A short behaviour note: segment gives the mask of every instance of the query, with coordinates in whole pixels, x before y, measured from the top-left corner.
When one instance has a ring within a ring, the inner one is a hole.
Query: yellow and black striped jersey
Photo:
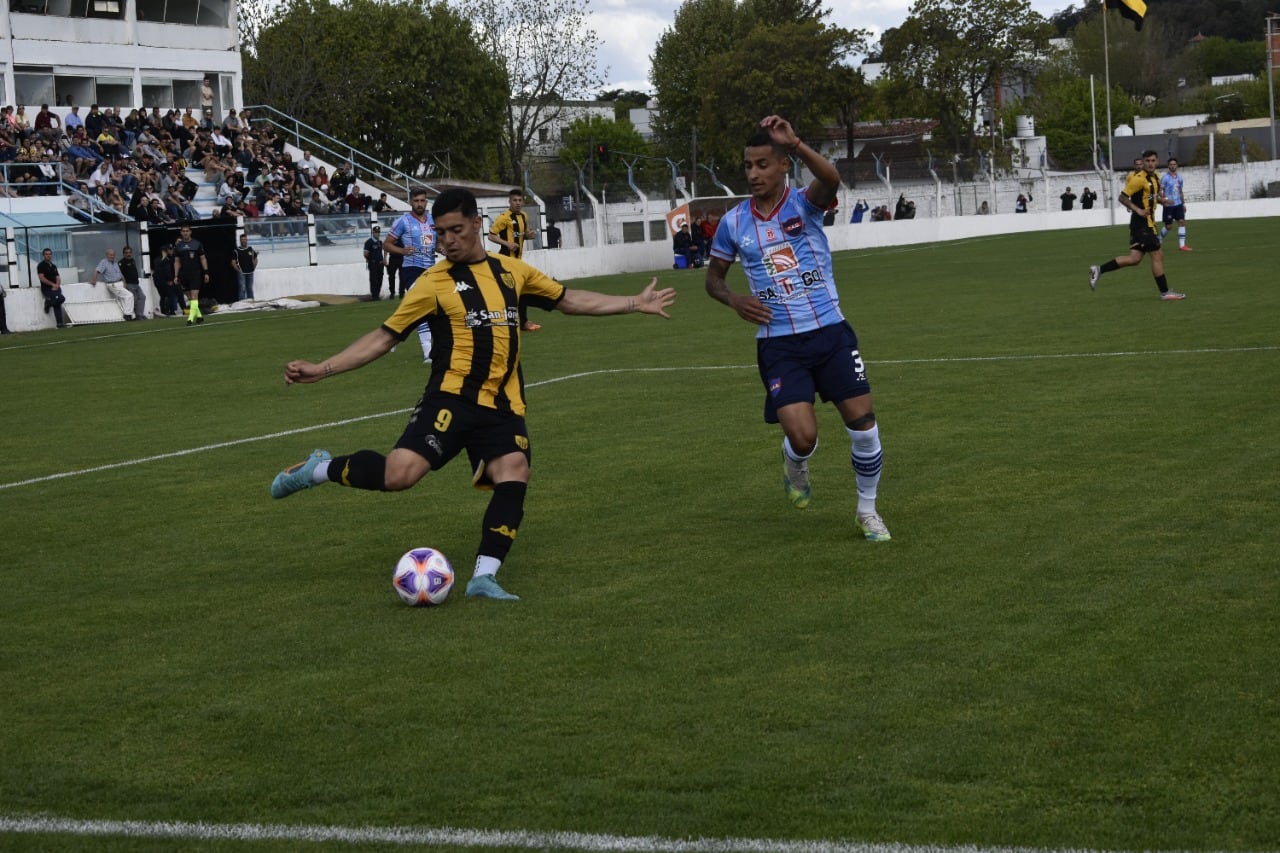
[[[1154,217],[1156,204],[1159,194],[1159,188],[1158,179],[1144,171],[1130,173],[1121,193],[1129,198],[1130,202],[1144,210],[1147,225],[1154,228]],[[1131,220],[1140,220],[1137,215],[1131,213]]]
[[[524,243],[527,231],[527,215],[522,212],[515,213],[509,209],[498,216],[490,229],[490,233],[504,240],[512,242],[518,247],[514,252],[505,246],[500,247],[500,254],[504,256],[510,255],[518,258],[522,257]]]
[[[452,393],[485,407],[524,415],[523,379],[520,362],[519,302],[522,297],[531,305],[551,310],[564,295],[565,287],[541,271],[516,258],[487,254],[485,260],[468,265],[442,260],[421,275],[382,327],[402,341],[421,323],[427,323],[433,335],[432,370],[426,391]]]

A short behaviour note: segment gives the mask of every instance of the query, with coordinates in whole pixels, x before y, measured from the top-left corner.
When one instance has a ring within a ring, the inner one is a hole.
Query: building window
[[[549,141],[550,133],[548,128],[543,127],[538,130],[538,139],[539,143],[545,144]]]

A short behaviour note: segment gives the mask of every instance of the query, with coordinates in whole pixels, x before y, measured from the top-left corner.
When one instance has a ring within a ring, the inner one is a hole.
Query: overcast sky
[[[671,25],[682,0],[591,0],[589,21],[603,42],[598,58],[598,69],[606,83],[604,90],[618,88],[652,92],[648,77],[650,57],[659,38]],[[872,31],[877,39],[884,29],[900,25],[907,15],[913,0],[824,0],[824,6],[831,11],[827,21],[846,28],[861,27]],[[1072,0],[1031,0],[1031,8],[1047,17],[1072,4]]]

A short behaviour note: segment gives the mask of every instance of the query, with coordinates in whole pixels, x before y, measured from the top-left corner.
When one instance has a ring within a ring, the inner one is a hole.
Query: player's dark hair
[[[508,192],[509,197],[515,196],[519,196],[523,197],[524,194],[522,189],[518,188],[513,188]]]
[[[424,197],[428,195],[428,191],[424,188],[419,187],[413,190],[410,195],[410,200],[420,196]]]
[[[1158,157],[1158,152],[1152,149],[1148,149],[1142,153],[1143,159],[1153,156]]]
[[[1169,157],[1167,161],[1167,163],[1174,164],[1178,163],[1178,161],[1176,157]]]
[[[756,147],[771,147],[777,150],[782,150],[775,143],[768,130],[762,127],[757,127],[747,140],[745,147],[751,148]]]
[[[436,199],[432,206],[432,217],[437,220],[448,213],[458,212],[468,219],[478,216],[478,206],[476,198],[472,192],[463,188],[450,188],[442,192]]]

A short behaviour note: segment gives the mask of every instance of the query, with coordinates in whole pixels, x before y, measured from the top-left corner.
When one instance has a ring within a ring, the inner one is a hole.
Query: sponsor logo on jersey
[[[462,292],[476,289],[469,284],[465,282],[456,282],[455,292]]]
[[[762,257],[762,261],[769,275],[775,277],[794,271],[798,268],[799,263],[794,251],[790,244],[784,244],[768,249]]]

